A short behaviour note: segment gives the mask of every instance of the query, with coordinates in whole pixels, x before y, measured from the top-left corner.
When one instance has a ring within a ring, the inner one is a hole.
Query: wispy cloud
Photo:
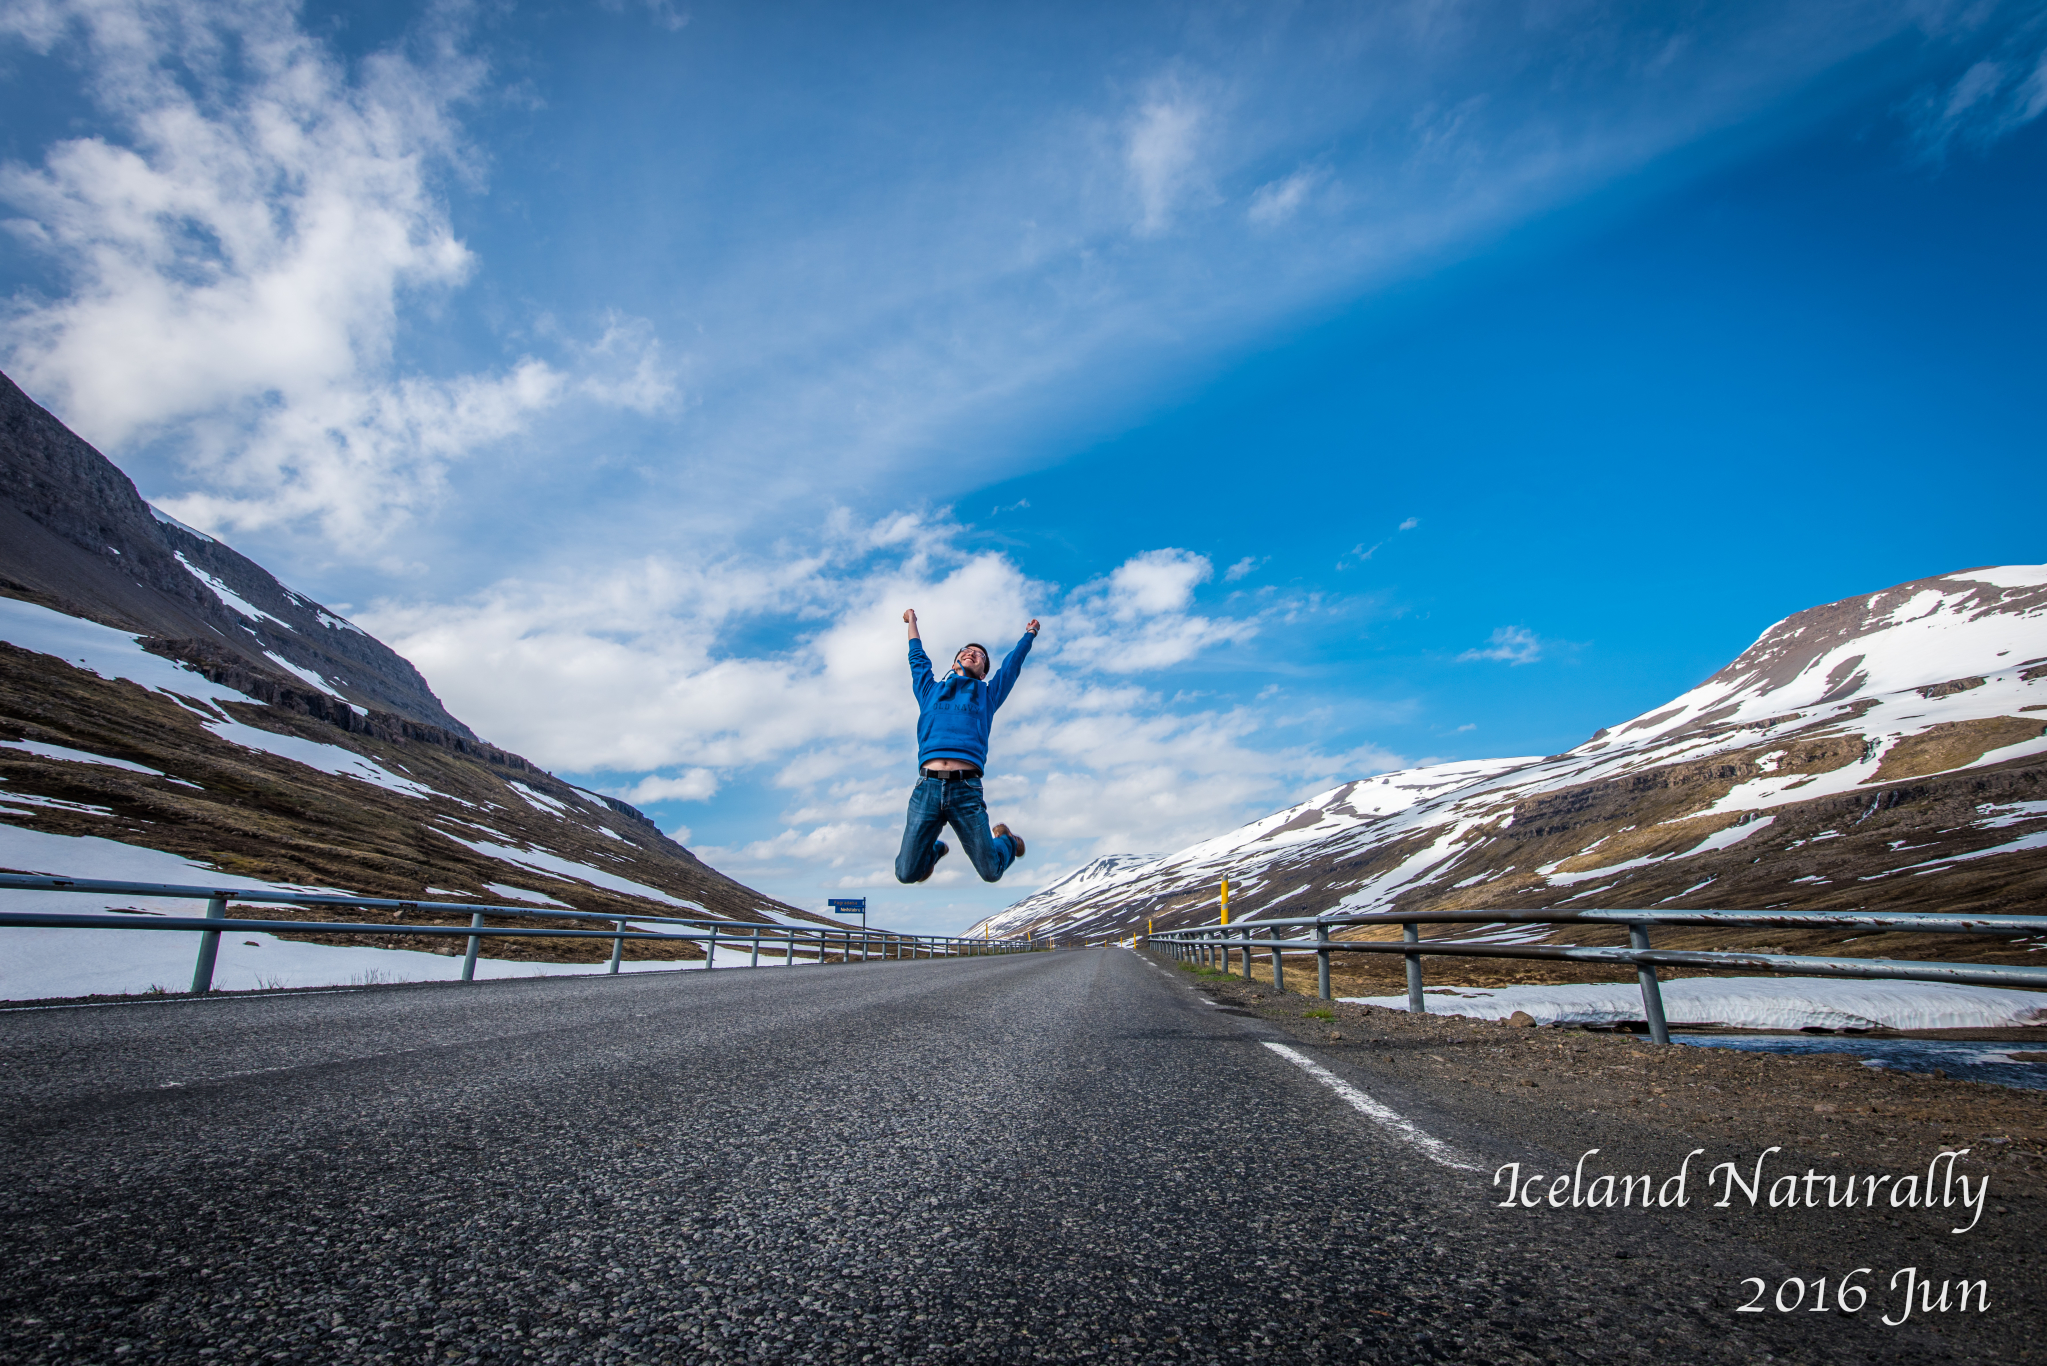
[[[1940,159],[1959,146],[1980,150],[2007,137],[2047,113],[2047,21],[2022,26],[1999,44],[1995,53],[1973,63],[1952,82],[1921,97],[1911,111],[1918,145],[1929,158]]]
[[[1128,135],[1126,158],[1139,210],[1134,230],[1140,235],[1154,235],[1168,228],[1177,205],[1196,182],[1197,142],[1206,114],[1200,103],[1176,93],[1146,101],[1132,118]]]
[[[553,282],[492,280],[437,186],[483,181],[459,118],[490,80],[467,35],[428,19],[409,46],[345,67],[282,0],[244,0],[203,10],[162,0],[66,0],[10,8],[3,23],[33,46],[77,58],[107,128],[58,142],[6,177],[16,233],[63,277],[53,297],[17,300],[7,325],[10,367],[117,457],[156,441],[185,457],[187,518],[237,527],[314,520],[338,556],[433,506],[537,507],[549,462],[470,475],[468,458],[576,402],[673,413],[657,455],[674,480],[611,519],[754,529],[904,480],[958,480],[956,452],[971,438],[976,484],[1006,476],[1059,448],[1043,438],[1149,402],[1161,378],[1297,315],[1423,268],[1763,109],[1816,74],[1923,22],[1913,3],[1581,11],[1481,7],[1448,24],[1434,0],[1402,0],[1336,15],[1298,7],[1216,8],[1140,49],[1107,19],[1099,46],[1052,17],[1020,39],[1058,50],[1051,91],[1009,45],[947,49],[993,95],[965,122],[912,103],[923,83],[878,72],[873,88],[905,92],[871,119],[806,123],[759,159],[679,144],[670,193],[629,216],[722,221],[701,250],[662,256],[657,278],[596,279],[649,316],[584,345],[549,336],[535,317],[493,361],[418,372],[402,363],[406,328],[486,280],[500,302]],[[1958,92],[1952,118],[2031,118],[2031,79],[2004,57],[1994,97]],[[757,99],[782,102],[802,74],[764,62]],[[613,297],[554,300],[559,316],[601,316]],[[924,127],[917,157],[875,128]],[[912,33],[896,46],[906,71],[930,64]],[[657,23],[686,16],[654,2]]]
[[[1370,561],[1387,542],[1388,537],[1368,545],[1360,542],[1336,562],[1335,569],[1342,570]],[[1419,518],[1410,516],[1401,521],[1395,528],[1395,535],[1416,529],[1420,524]]]
[[[1310,196],[1329,176],[1322,167],[1304,167],[1283,178],[1260,186],[1252,192],[1246,214],[1253,223],[1263,226],[1274,226],[1293,218]]]
[[[1270,557],[1260,557],[1246,556],[1229,566],[1224,575],[1226,582],[1237,582],[1247,577],[1268,562]]]
[[[525,429],[533,417],[575,396],[642,410],[660,406],[672,389],[647,323],[617,316],[569,368],[527,355],[490,370],[444,375],[405,372],[394,360],[402,313],[469,282],[478,263],[456,234],[435,179],[471,173],[453,112],[485,81],[483,65],[460,50],[461,34],[428,26],[415,57],[391,50],[368,57],[353,75],[297,26],[294,6],[257,3],[199,6],[116,1],[14,7],[0,14],[0,28],[44,51],[74,43],[93,78],[89,93],[123,138],[79,137],[54,143],[38,164],[0,167],[0,195],[16,212],[6,227],[66,282],[62,295],[12,299],[5,316],[6,367],[95,441],[116,450],[158,440],[178,449],[198,490],[164,501],[183,519],[218,529],[311,520],[337,542],[374,543],[439,498],[451,463]]]
[[[1503,626],[1493,630],[1486,645],[1465,651],[1456,657],[1461,662],[1500,661],[1517,666],[1536,662],[1542,658],[1545,645],[1532,631],[1520,626]]]

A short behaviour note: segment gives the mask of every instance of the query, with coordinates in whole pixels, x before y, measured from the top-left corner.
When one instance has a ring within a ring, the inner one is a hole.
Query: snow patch
[[[1918,1029],[1997,1028],[2047,1024],[2047,994],[1956,984],[1817,978],[1724,979],[1686,978],[1660,985],[1669,1024],[1759,1029]],[[1431,988],[1426,994],[1431,1012],[1494,1020],[1524,1011],[1539,1024],[1610,1025],[1644,1021],[1639,988],[1628,984],[1571,984],[1499,988]],[[1341,998],[1383,1009],[1405,1010],[1406,996]]]
[[[171,526],[205,543],[211,544],[216,542],[213,538],[189,526],[152,504],[146,504],[154,518],[161,523]]]
[[[159,770],[125,760],[112,758],[48,743],[28,741],[0,741],[0,749],[13,749],[44,758],[70,762],[100,765],[157,777],[166,776]]]
[[[189,572],[216,595],[229,609],[250,620],[268,620],[288,630],[294,629],[291,624],[251,604],[237,594],[221,580],[194,565],[180,552],[174,552],[175,557]]]
[[[0,791],[0,805],[57,810],[100,817],[111,817],[115,814],[108,808],[102,806],[72,802],[41,795]],[[0,816],[12,816],[20,813],[13,811],[0,811]]]
[[[485,841],[464,839],[444,829],[441,834],[483,856],[621,893],[708,915],[707,909],[697,902],[680,898],[650,886],[544,851]]]
[[[277,666],[298,677],[319,691],[338,700],[345,700],[328,682],[324,677],[310,670],[290,663],[273,652],[265,650],[263,655]]]
[[[486,883],[486,890],[502,898],[565,909],[575,909],[565,903],[540,893],[501,883]]]

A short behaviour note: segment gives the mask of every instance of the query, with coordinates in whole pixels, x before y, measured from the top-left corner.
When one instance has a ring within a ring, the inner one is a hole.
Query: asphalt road
[[[0,1013],[5,1177],[0,1203],[0,1361],[625,1362],[1404,1361],[1908,1362],[2029,1359],[2026,1308],[1881,1326],[1874,1312],[1738,1315],[1746,1267],[1790,1265],[1732,1232],[1624,1211],[1500,1210],[1489,1181],[1499,1161],[1556,1162],[1513,1123],[1460,1120],[1372,1075],[1368,1061],[1291,1045],[1401,1116],[1438,1147],[1366,1113],[1267,1043],[1285,1038],[1263,1020],[1223,1010],[1138,954],[1111,950],[956,961],[518,981]]]

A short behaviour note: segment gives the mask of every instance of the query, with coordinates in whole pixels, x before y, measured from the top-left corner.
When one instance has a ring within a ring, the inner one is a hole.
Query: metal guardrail
[[[1155,932],[1139,938],[1162,944],[1178,959],[1213,966],[1219,954],[1222,971],[1230,973],[1233,952],[1241,954],[1243,978],[1251,980],[1253,949],[1270,949],[1274,987],[1284,987],[1282,954],[1312,952],[1317,957],[1318,997],[1331,1000],[1330,963],[1335,952],[1400,953],[1405,959],[1410,1012],[1426,1013],[1420,958],[1424,955],[1556,960],[1635,965],[1649,1031],[1656,1043],[1670,1042],[1656,969],[1660,966],[1731,969],[1852,978],[1925,981],[2047,989],[2047,968],[1887,959],[1863,959],[1732,951],[1657,950],[1650,946],[1649,928],[1659,925],[1793,929],[1857,928],[1875,932],[1939,933],[2024,938],[2047,934],[2047,916],[1952,916],[1918,913],[1599,909],[1578,911],[1389,912],[1237,922]],[[1421,924],[1515,925],[1626,925],[1631,939],[1628,948],[1506,943],[1481,938],[1420,940]],[[1332,928],[1399,924],[1405,931],[1400,941],[1331,939]],[[1255,931],[1310,926],[1313,938],[1253,937]]]
[[[750,947],[749,967],[759,967],[762,945],[783,950],[784,966],[795,966],[800,943],[815,966],[825,965],[835,951],[841,962],[975,956],[1035,951],[1044,946],[1030,939],[982,940],[952,936],[922,936],[862,928],[729,920],[715,917],[632,916],[558,908],[359,897],[342,895],[0,874],[0,890],[78,893],[206,901],[204,917],[108,914],[73,914],[0,911],[0,927],[200,932],[192,993],[211,991],[220,934],[229,932],[298,933],[311,932],[468,938],[461,980],[472,981],[482,939],[498,937],[611,940],[613,946],[608,972],[618,974],[627,940],[686,941],[704,945],[706,969],[714,967],[719,942]],[[391,910],[402,916],[415,912],[471,915],[469,926],[226,918],[230,901],[261,905]],[[485,916],[607,921],[614,929],[590,930],[487,925]],[[640,930],[638,925],[675,925],[677,930]]]

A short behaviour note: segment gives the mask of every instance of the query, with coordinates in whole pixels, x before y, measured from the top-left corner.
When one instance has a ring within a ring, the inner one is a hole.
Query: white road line
[[[1411,1121],[1393,1111],[1303,1054],[1281,1043],[1266,1041],[1265,1046],[1302,1069],[1330,1089],[1359,1112],[1388,1130],[1396,1137],[1415,1146],[1430,1158],[1440,1164],[1457,1170],[1480,1171],[1481,1167],[1467,1161],[1452,1147],[1427,1133]]]

